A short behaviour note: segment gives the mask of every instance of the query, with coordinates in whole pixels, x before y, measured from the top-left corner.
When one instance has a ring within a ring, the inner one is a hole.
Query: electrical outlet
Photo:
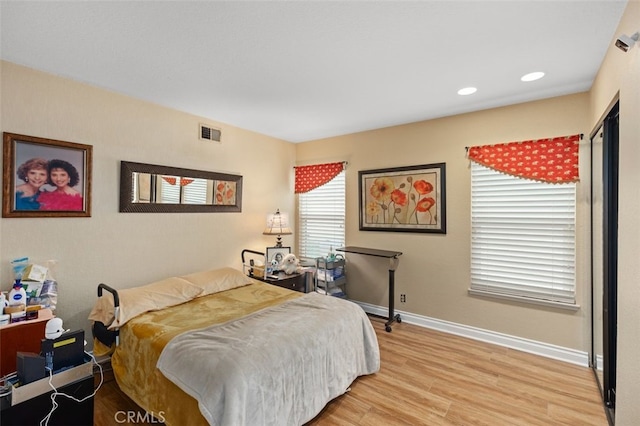
[[[406,303],[406,294],[401,294],[400,297],[400,302],[402,303]]]

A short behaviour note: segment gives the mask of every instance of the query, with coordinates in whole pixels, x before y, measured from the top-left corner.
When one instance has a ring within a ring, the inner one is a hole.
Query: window
[[[343,171],[327,183],[310,191],[299,194],[298,230],[299,240],[299,257],[314,258],[327,255],[330,249],[344,246],[345,240],[345,172]]]
[[[470,293],[512,298],[540,303],[551,303],[575,307],[575,221],[576,183],[552,184],[523,179],[504,174],[471,162],[471,219],[472,231],[471,254],[471,284]]]

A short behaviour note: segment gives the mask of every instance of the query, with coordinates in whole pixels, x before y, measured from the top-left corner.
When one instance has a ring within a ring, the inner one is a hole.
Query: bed
[[[344,393],[358,376],[375,373],[379,370],[380,360],[376,335],[364,311],[352,302],[316,293],[303,294],[255,280],[232,268],[222,268],[164,280],[141,287],[116,291],[101,284],[98,298],[89,317],[94,327],[94,353],[110,354],[115,378],[121,390],[146,411],[168,425],[300,425],[314,418],[330,400]]]

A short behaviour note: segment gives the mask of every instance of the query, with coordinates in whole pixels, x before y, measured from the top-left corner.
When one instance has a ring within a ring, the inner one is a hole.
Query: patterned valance
[[[344,162],[337,162],[335,163],[330,163],[295,167],[295,192],[296,194],[308,192],[325,184],[337,176],[344,168]]]
[[[579,181],[578,154],[580,135],[574,135],[555,138],[470,147],[468,153],[468,158],[482,165],[503,173],[527,179],[552,183],[560,183],[575,182]]]

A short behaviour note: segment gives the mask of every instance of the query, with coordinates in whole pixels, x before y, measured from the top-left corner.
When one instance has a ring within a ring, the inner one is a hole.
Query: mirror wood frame
[[[242,204],[242,183],[243,179],[241,175],[197,170],[125,161],[121,161],[120,174],[120,212],[151,213],[210,213],[233,212],[241,212]],[[236,201],[234,205],[199,204],[168,204],[146,203],[136,203],[132,202],[133,186],[133,173],[146,173],[150,174],[175,176],[234,182],[236,186]]]

